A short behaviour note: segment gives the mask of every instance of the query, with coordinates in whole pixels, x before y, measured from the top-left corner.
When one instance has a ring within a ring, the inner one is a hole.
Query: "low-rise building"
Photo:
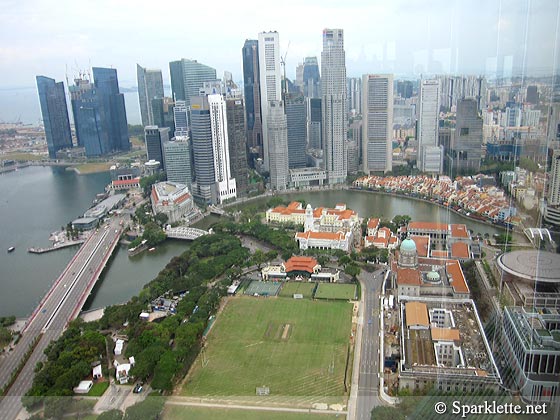
[[[301,281],[305,280],[314,281],[337,282],[339,279],[339,270],[327,269],[322,268],[315,258],[306,256],[293,256],[280,265],[268,265],[261,270],[262,280],[294,280]]]
[[[153,185],[152,188],[151,199],[152,209],[154,214],[163,213],[168,216],[168,222],[173,223],[178,221],[186,214],[192,211],[193,207],[193,200],[187,186],[184,184],[169,182],[161,182]]]
[[[352,242],[352,232],[321,232],[308,231],[304,232],[300,232],[296,233],[295,238],[298,241],[300,249],[305,250],[309,248],[341,250],[346,251],[350,251]]]
[[[402,301],[400,309],[401,323],[401,357],[399,367],[399,389],[420,390],[433,387],[440,392],[471,393],[489,390],[498,391],[501,385],[501,378],[473,301],[469,299],[459,300],[439,298]]]

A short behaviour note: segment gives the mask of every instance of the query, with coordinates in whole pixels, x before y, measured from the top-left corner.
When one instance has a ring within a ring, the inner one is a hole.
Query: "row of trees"
[[[196,239],[185,253],[172,259],[163,270],[134,297],[126,304],[107,307],[101,320],[90,323],[74,320],[61,338],[50,344],[46,351],[47,361],[37,366],[37,373],[32,387],[22,401],[29,409],[45,401],[45,413],[60,412],[58,408],[54,411],[50,404],[62,404],[59,399],[45,399],[45,396],[60,396],[73,395],[72,388],[90,372],[92,362],[100,359],[105,352],[105,336],[98,331],[120,330],[126,325],[124,332],[129,338],[125,353],[129,356],[135,356],[136,364],[130,373],[137,378],[150,379],[152,388],[170,392],[176,380],[184,376],[200,350],[201,338],[210,317],[218,308],[221,297],[226,295],[229,281],[225,274],[231,267],[242,266],[250,257],[249,251],[242,247],[240,240],[234,236],[225,234],[213,234]],[[152,300],[166,293],[174,294],[183,293],[184,297],[179,303],[174,314],[157,323],[147,323],[139,319],[139,314],[149,306]],[[130,417],[127,410],[126,418],[144,418]]]

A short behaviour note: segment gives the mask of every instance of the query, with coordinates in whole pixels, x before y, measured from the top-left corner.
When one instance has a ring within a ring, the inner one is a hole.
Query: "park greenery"
[[[12,339],[12,335],[11,331],[7,328],[15,323],[15,316],[8,317],[0,317],[0,349],[10,343]]]
[[[167,180],[166,172],[159,172],[152,175],[140,178],[140,188],[142,189],[144,197],[149,197],[152,189],[152,185],[159,182]]]
[[[71,399],[44,398],[48,396],[73,396],[72,388],[91,373],[91,363],[100,360],[106,360],[106,346],[110,349],[113,345],[109,333],[116,331],[129,337],[124,356],[135,356],[136,362],[130,373],[137,379],[151,380],[152,388],[166,392],[171,391],[175,382],[183,377],[196,357],[200,348],[202,335],[207,326],[209,317],[214,314],[218,308],[221,297],[225,295],[233,273],[231,267],[242,267],[253,262],[247,249],[242,247],[239,239],[231,235],[217,233],[196,239],[185,253],[172,259],[156,278],[143,287],[140,293],[124,305],[117,305],[106,308],[104,315],[99,321],[88,323],[78,320],[71,322],[69,327],[59,339],[51,343],[46,350],[47,360],[39,366],[31,389],[22,400],[24,406],[31,408],[44,404],[45,412],[61,413],[63,401]],[[139,319],[139,314],[148,308],[151,301],[168,292],[182,295],[175,314],[171,314],[160,322],[147,323]],[[148,418],[130,414],[126,411],[125,418]]]

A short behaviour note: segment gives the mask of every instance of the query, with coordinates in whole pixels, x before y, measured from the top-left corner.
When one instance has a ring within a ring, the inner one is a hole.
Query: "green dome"
[[[439,273],[435,272],[436,271],[432,271],[427,274],[427,276],[428,280],[434,282],[438,281],[440,280],[440,276]]]
[[[401,243],[400,250],[403,251],[412,252],[416,252],[416,245],[414,241],[412,239],[408,238]]]

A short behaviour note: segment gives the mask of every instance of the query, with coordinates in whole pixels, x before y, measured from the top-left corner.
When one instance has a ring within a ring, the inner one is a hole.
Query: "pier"
[[[27,249],[29,253],[38,254],[48,253],[49,252],[58,250],[77,245],[83,244],[86,240],[77,240],[75,241],[70,241],[62,243],[55,243],[53,246],[45,248],[37,248],[33,247]]]

